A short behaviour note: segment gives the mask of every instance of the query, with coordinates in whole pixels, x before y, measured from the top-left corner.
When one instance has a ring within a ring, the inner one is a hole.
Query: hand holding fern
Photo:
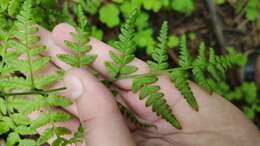
[[[65,83],[69,90],[65,94],[68,96],[76,96],[75,105],[78,112],[73,107],[70,111],[79,117],[87,126],[86,140],[90,145],[101,146],[105,145],[118,146],[136,145],[149,146],[162,145],[166,146],[174,145],[178,146],[187,145],[195,145],[201,146],[205,145],[231,146],[242,145],[249,146],[259,142],[259,132],[255,126],[249,121],[244,116],[237,108],[220,96],[214,95],[210,95],[191,82],[191,88],[198,103],[200,108],[199,112],[194,111],[187,103],[180,93],[172,84],[166,76],[160,76],[156,84],[160,85],[162,91],[165,95],[165,98],[173,110],[173,112],[182,125],[182,130],[175,129],[169,123],[155,115],[151,109],[146,108],[144,103],[140,102],[138,93],[131,93],[132,80],[122,80],[114,82],[114,87],[119,93],[122,101],[134,111],[139,118],[147,123],[154,124],[157,128],[153,128],[141,129],[130,126],[130,131],[127,127],[118,111],[114,100],[108,89],[104,86],[94,77],[84,69],[72,70],[68,71],[65,77]],[[51,34],[44,30],[40,32],[41,42],[49,48],[44,54],[53,58],[53,63],[62,69],[69,70],[68,66],[58,60],[55,55],[59,54],[70,53],[64,44],[64,40],[72,40],[70,33],[74,31],[72,27],[66,24],[59,24]],[[109,76],[104,64],[105,61],[111,61],[108,51],[115,50],[107,45],[92,38],[90,42],[92,46],[91,54],[97,54],[97,59],[93,62],[91,67],[104,77],[109,77]],[[137,74],[147,73],[149,69],[147,64],[136,58],[128,64],[138,67]],[[78,80],[78,83],[67,84],[73,81]]]

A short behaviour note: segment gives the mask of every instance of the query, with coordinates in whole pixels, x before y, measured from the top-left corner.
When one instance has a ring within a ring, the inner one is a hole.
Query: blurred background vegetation
[[[133,9],[138,8],[142,11],[137,20],[137,34],[136,39],[138,50],[137,56],[145,60],[153,50],[155,44],[154,35],[158,33],[161,23],[165,20],[169,21],[170,31],[168,43],[170,62],[173,67],[177,65],[179,41],[179,36],[184,33],[188,36],[189,42],[189,48],[196,56],[198,46],[201,41],[205,42],[207,46],[215,48],[216,53],[223,54],[231,47],[246,54],[250,50],[254,50],[260,47],[260,0],[34,0],[34,18],[37,23],[47,29],[52,30],[55,25],[62,22],[66,22],[73,25],[75,23],[76,5],[79,4],[83,7],[86,15],[89,21],[91,35],[113,46],[119,32],[119,27]],[[247,117],[253,120],[260,128],[260,99],[257,95],[257,88],[254,82],[246,82],[241,79],[240,69],[236,68],[228,73],[228,78],[219,85],[215,92],[223,96],[244,111]],[[24,0],[0,0],[0,27],[7,30],[11,28]]]

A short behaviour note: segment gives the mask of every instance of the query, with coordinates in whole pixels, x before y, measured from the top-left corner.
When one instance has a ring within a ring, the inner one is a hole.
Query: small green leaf
[[[72,103],[68,98],[60,96],[53,95],[49,95],[47,99],[47,103],[48,102],[50,106],[56,106],[65,107],[71,105]]]
[[[156,92],[160,90],[160,86],[147,86],[143,88],[140,93],[139,97],[141,100],[145,98],[147,96]]]
[[[109,51],[109,54],[113,61],[118,64],[123,64],[122,61],[122,59],[112,51]]]
[[[0,134],[3,134],[9,131],[9,127],[7,123],[5,122],[1,122],[0,120]]]
[[[71,115],[70,114],[65,112],[60,111],[58,112],[54,112],[50,113],[50,117],[52,121],[57,122],[63,122],[67,121],[71,119]]]
[[[154,103],[158,101],[164,96],[163,93],[154,93],[152,94],[151,94],[145,104],[146,107],[153,105]]]
[[[37,117],[38,118],[33,121],[32,122],[30,126],[32,129],[36,129],[41,127],[42,126],[47,124],[48,122],[49,124],[50,119],[50,115],[46,113],[42,113]]]
[[[12,115],[11,116],[12,120],[18,125],[27,125],[31,123],[30,119],[28,118],[26,114],[20,113],[16,113]]]
[[[54,132],[55,130],[56,135],[59,136],[71,134],[71,132],[68,128],[62,127],[55,127]]]
[[[111,78],[114,79],[117,77],[120,70],[119,71],[119,67],[111,62],[105,62],[105,66],[109,73]]]
[[[193,0],[174,0],[170,3],[172,4],[172,8],[177,11],[181,13],[189,14],[193,11],[194,7]]]
[[[179,46],[179,40],[178,36],[174,35],[173,35],[169,36],[168,44],[167,42],[168,47],[173,48]]]
[[[0,113],[2,113],[4,115],[8,114],[7,113],[7,108],[6,105],[7,107],[6,102],[4,99],[0,98]]]
[[[120,71],[121,76],[122,75],[126,75],[131,74],[137,71],[137,67],[128,65],[126,65],[122,67]]]
[[[97,55],[84,55],[86,56],[82,56],[80,60],[80,64],[83,65],[88,65],[94,62],[97,57]]]
[[[20,142],[18,146],[36,146],[37,145],[36,141],[35,141],[31,139],[22,139],[24,140],[20,140]]]
[[[161,1],[157,0],[145,0],[143,1],[144,7],[146,10],[153,10],[154,12],[158,12],[162,6],[162,5]]]
[[[18,134],[15,132],[13,132],[9,134],[7,138],[7,146],[14,146],[18,141],[19,143],[20,138]]]
[[[153,83],[157,81],[158,80],[157,77],[151,76],[145,76],[143,77],[134,79],[133,81],[132,88],[131,88],[133,92],[137,92],[138,91],[143,87],[146,85],[152,84]]]
[[[104,23],[109,27],[113,27],[117,26],[120,22],[119,13],[120,15],[120,13],[116,5],[112,4],[109,3],[109,4],[104,5],[99,11],[99,17],[100,21]]]
[[[37,133],[35,130],[29,127],[24,126],[20,126],[18,127],[17,127],[14,129],[16,133],[17,133],[21,135],[33,135]]]
[[[78,67],[79,66],[78,61],[74,56],[66,54],[60,54],[56,56],[62,61],[69,65],[73,66],[74,67]]]

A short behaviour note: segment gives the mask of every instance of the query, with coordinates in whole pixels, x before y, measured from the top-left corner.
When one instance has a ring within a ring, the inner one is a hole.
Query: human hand
[[[162,91],[165,95],[165,98],[173,110],[174,115],[178,118],[183,128],[184,129],[180,130],[174,128],[164,120],[156,116],[150,109],[145,107],[144,102],[138,99],[138,94],[131,93],[131,80],[125,80],[117,81],[113,84],[120,94],[121,99],[127,104],[140,119],[148,123],[155,125],[157,129],[153,128],[143,129],[133,128],[126,123],[117,108],[114,98],[106,87],[85,68],[79,69],[73,69],[59,61],[56,57],[57,54],[69,53],[69,50],[63,45],[64,40],[72,40],[70,32],[74,31],[73,27],[66,24],[59,24],[51,33],[41,29],[39,33],[41,37],[41,42],[49,48],[45,53],[45,55],[51,56],[55,65],[67,71],[63,84],[69,89],[61,94],[71,98],[75,104],[67,110],[77,116],[86,127],[86,133],[85,138],[87,145],[94,146],[131,146],[135,145],[146,146],[154,146],[158,145],[169,146],[175,145],[176,146],[215,146],[235,146],[239,145],[244,146],[253,146],[260,142],[260,135],[258,129],[233,105],[220,96],[214,94],[210,95],[191,82],[190,82],[192,90],[198,102],[200,108],[199,112],[192,110],[180,93],[168,79],[168,78],[162,75],[156,84],[160,85]],[[89,52],[98,55],[96,60],[91,67],[105,77],[109,77],[104,65],[105,61],[111,60],[107,51],[114,49],[107,45],[93,38],[90,43],[93,49]],[[138,67],[138,73],[144,73],[148,72],[148,67],[146,63],[136,58],[131,64]],[[78,126],[74,124],[72,127]]]

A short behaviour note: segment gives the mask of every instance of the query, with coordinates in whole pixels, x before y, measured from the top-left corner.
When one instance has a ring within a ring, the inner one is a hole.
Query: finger
[[[40,42],[39,43],[47,47],[47,48],[43,53],[44,57],[45,56],[51,57],[51,60],[55,65],[64,70],[68,70],[72,68],[71,67],[58,59],[56,55],[59,54],[64,54],[69,53],[57,45],[56,44],[51,37],[51,33],[47,30],[39,26],[38,25],[39,31],[38,30],[37,34],[40,38]]]
[[[105,61],[111,61],[111,59],[109,55],[109,51],[116,51],[116,50],[104,43],[93,38],[90,39],[90,44],[92,47],[91,51],[88,53],[92,54],[96,54],[97,56],[96,60],[93,62],[91,66],[97,71],[106,77],[109,77],[109,73],[108,73],[104,64]],[[71,32],[75,31],[73,27],[69,25],[64,23],[65,24],[60,24],[55,27],[52,33],[52,38],[55,42],[57,44],[64,50],[68,50],[64,44],[64,40],[68,40],[72,41],[73,40],[70,34]],[[145,73],[149,71],[147,64],[139,59],[135,58],[130,64],[134,65],[134,66],[138,67],[138,71],[135,73],[138,74]],[[127,90],[131,89],[131,80],[123,80],[116,82],[119,87]],[[56,56],[57,54],[56,52],[52,51],[53,52],[48,52],[48,55],[52,56]]]
[[[102,146],[106,145],[121,146],[130,146],[134,145],[132,138],[128,129],[124,122],[123,118],[117,108],[117,106],[110,91],[99,81],[89,73],[87,71],[79,69],[75,69],[67,72],[64,79],[64,82],[68,90],[67,91],[68,96],[73,100],[74,100],[78,111],[79,117],[82,122],[86,128],[86,134],[85,138],[89,146]]]

